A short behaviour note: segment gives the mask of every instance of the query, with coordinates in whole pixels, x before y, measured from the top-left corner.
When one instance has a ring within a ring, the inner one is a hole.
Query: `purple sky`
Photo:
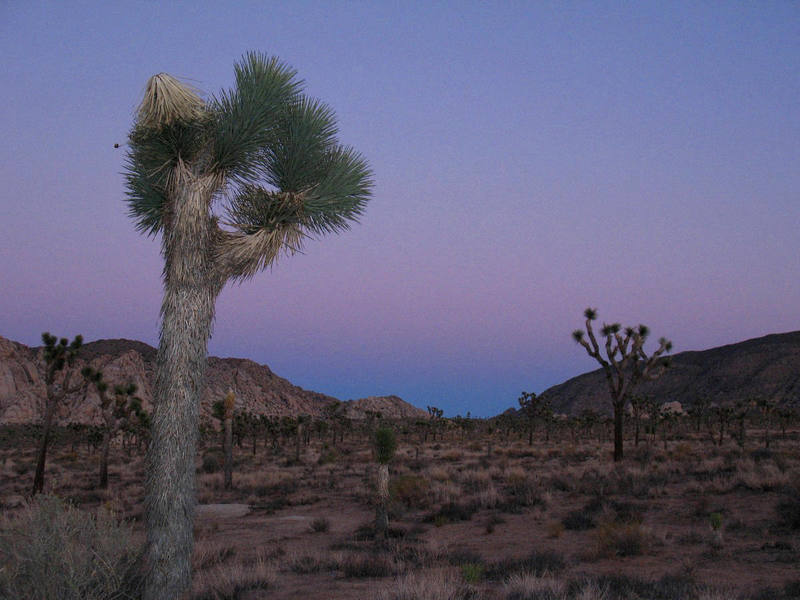
[[[570,337],[587,305],[599,308],[601,320],[649,324],[654,335],[672,338],[676,351],[697,350],[800,327],[800,4],[793,2],[441,2],[298,2],[275,3],[33,2],[0,3],[0,133],[0,335],[36,345],[42,331],[87,338],[128,337],[157,345],[161,263],[158,241],[137,235],[125,211],[122,170],[127,132],[148,76],[165,70],[212,94],[232,83],[234,62],[248,49],[277,55],[298,70],[310,94],[328,102],[338,113],[341,140],[363,152],[374,169],[376,187],[363,221],[350,232],[308,244],[304,253],[221,295],[209,353],[255,359],[301,386],[345,399],[394,393],[419,406],[438,405],[448,414],[492,415],[514,405],[521,390],[540,391],[595,366]]]

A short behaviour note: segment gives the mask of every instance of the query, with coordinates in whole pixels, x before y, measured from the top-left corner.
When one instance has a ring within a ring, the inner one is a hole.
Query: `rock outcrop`
[[[336,398],[301,388],[276,375],[268,367],[246,359],[209,357],[206,372],[206,386],[201,402],[201,418],[209,419],[213,402],[223,398],[229,388],[237,392],[237,409],[260,415],[275,416],[307,414],[320,417],[326,405],[337,402]],[[34,348],[0,337],[0,424],[39,422],[45,396],[44,367],[40,348]],[[109,339],[87,343],[81,350],[76,366],[78,370],[88,364],[103,371],[106,380],[112,384],[132,382],[136,384],[145,409],[151,411],[156,349],[142,342],[123,339]],[[56,417],[60,425],[70,422],[85,423],[100,423],[99,398],[92,387],[67,398]],[[349,418],[363,418],[366,410],[380,411],[385,417],[410,418],[426,414],[395,396],[346,402],[346,408]]]

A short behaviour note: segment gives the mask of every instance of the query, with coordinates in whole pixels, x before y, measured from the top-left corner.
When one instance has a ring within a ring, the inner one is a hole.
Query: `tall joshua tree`
[[[193,544],[194,468],[199,402],[216,299],[227,281],[244,281],[275,262],[279,255],[297,252],[307,237],[346,230],[363,211],[372,187],[371,173],[364,159],[355,151],[338,143],[334,112],[324,104],[305,96],[295,71],[274,58],[250,52],[235,66],[235,86],[203,101],[194,90],[164,72],[150,77],[130,137],[126,171],[129,210],[140,232],[161,236],[164,286],[150,444],[148,449],[146,488],[146,528],[147,532],[145,600],[178,598],[191,582],[190,558]]]
[[[591,324],[597,317],[597,309],[587,308],[584,312],[586,331],[580,330],[573,331],[573,337],[601,366],[604,372],[612,399],[614,415],[614,461],[621,461],[623,457],[623,421],[625,405],[638,384],[643,380],[653,380],[659,377],[668,366],[668,360],[661,356],[672,349],[672,343],[664,337],[660,338],[658,347],[649,357],[644,350],[644,344],[649,334],[649,329],[641,324],[637,328],[627,327],[623,330],[620,323],[604,324],[600,332],[605,339],[604,345],[606,357],[604,358]]]
[[[76,392],[82,388],[82,382],[71,387],[71,380],[74,374],[74,363],[83,342],[82,335],[77,335],[71,343],[67,338],[59,339],[45,331],[42,335],[45,366],[46,402],[44,408],[42,434],[31,496],[43,491],[46,457],[52,423],[57,406],[62,403],[68,394]]]

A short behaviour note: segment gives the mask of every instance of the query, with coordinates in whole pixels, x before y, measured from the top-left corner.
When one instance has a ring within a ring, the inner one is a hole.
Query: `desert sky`
[[[393,393],[418,406],[437,405],[448,414],[494,415],[513,405],[522,390],[538,392],[597,366],[570,337],[587,305],[598,308],[601,321],[649,325],[655,338],[667,336],[678,351],[703,349],[800,327],[800,3],[792,2],[41,2],[0,2],[0,134],[0,335],[34,346],[45,329],[62,336],[138,339],[157,346],[161,295],[159,240],[138,235],[127,213],[123,172],[128,132],[148,77],[162,71],[181,77],[208,96],[233,85],[233,65],[249,49],[277,56],[297,70],[309,94],[328,103],[337,113],[341,141],[360,150],[374,169],[375,192],[360,223],[344,234],[308,242],[303,254],[284,259],[248,283],[226,288],[218,301],[210,354],[255,359],[298,385],[345,399]]]

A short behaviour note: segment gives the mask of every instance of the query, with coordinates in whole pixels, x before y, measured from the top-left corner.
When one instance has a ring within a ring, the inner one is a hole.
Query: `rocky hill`
[[[643,383],[636,392],[649,395],[663,403],[678,401],[686,409],[699,397],[705,397],[718,404],[724,405],[747,399],[763,397],[784,404],[800,401],[800,331],[771,335],[701,351],[684,352],[673,355],[671,368],[657,381]],[[541,396],[551,402],[556,412],[574,415],[587,408],[610,414],[610,398],[603,371],[599,369],[571,379],[546,390]]]
[[[201,415],[208,418],[214,401],[223,398],[229,388],[237,392],[237,409],[252,413],[273,416],[306,414],[320,416],[325,406],[338,401],[334,397],[303,389],[276,375],[266,366],[245,359],[209,357],[206,373],[206,386],[201,402]],[[42,402],[45,396],[44,367],[39,348],[34,348],[0,337],[0,424],[36,422],[40,419]],[[131,381],[136,384],[146,410],[151,411],[156,349],[142,342],[123,339],[109,339],[87,343],[81,350],[77,364],[78,369],[87,364],[103,371],[106,380],[113,384]],[[378,411],[386,418],[416,418],[428,414],[393,396],[347,401],[346,410],[349,418],[363,418],[367,410]],[[58,416],[59,422],[100,423],[99,399],[93,388],[68,397]]]

